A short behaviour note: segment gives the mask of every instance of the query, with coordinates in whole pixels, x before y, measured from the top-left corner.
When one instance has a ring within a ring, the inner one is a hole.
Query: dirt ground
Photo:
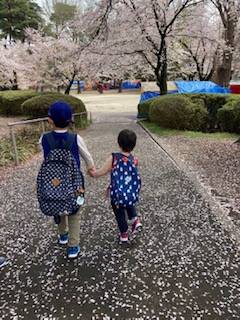
[[[112,93],[104,93],[102,94],[96,93],[76,95],[75,96],[81,99],[85,104],[88,111],[92,113],[93,118],[93,122],[116,122],[116,114],[117,116],[118,122],[128,122],[136,118],[137,114],[137,106],[140,99],[140,92],[128,93],[129,92],[120,94]],[[107,112],[107,117],[105,116]]]
[[[81,99],[85,104],[88,111],[92,113],[94,122],[115,122],[116,113],[119,114],[118,118],[118,122],[128,122],[136,118],[137,112],[137,108],[138,102],[140,98],[140,92],[123,92],[122,94],[112,93],[105,93],[101,94],[92,92],[90,93],[86,92],[79,95],[71,93],[72,95],[77,97]],[[16,122],[21,120],[21,117],[6,117],[0,116],[0,138],[9,135],[8,123]],[[105,117],[106,112],[108,113],[108,118]]]

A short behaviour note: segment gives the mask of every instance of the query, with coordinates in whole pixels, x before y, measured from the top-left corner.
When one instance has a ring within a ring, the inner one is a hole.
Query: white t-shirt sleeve
[[[77,142],[79,150],[80,155],[83,160],[85,161],[87,169],[94,167],[94,162],[92,157],[88,150],[86,145],[83,139],[80,135],[77,135]]]
[[[42,134],[39,139],[38,143],[38,147],[40,151],[42,151],[43,154],[43,148],[42,144],[43,134]]]

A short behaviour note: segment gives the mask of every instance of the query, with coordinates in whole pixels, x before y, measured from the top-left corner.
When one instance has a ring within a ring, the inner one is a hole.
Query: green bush
[[[160,97],[155,99],[151,102],[150,107],[149,117],[151,121],[156,123],[163,127],[168,128],[183,130],[193,130],[197,131],[206,130],[207,124],[207,111],[203,104],[198,101],[195,103],[189,98],[185,96],[181,95],[177,95],[168,95]]]
[[[40,95],[36,91],[26,90],[8,90],[0,93],[0,114],[3,115],[10,116],[14,116],[21,115],[22,113],[21,107],[22,103],[23,103],[30,98]]]
[[[203,106],[204,105],[208,112],[208,130],[211,131],[218,129],[219,125],[218,124],[217,113],[219,109],[223,107],[226,103],[228,99],[228,95],[220,94],[186,94],[184,95],[190,98],[193,103],[197,102],[202,101]]]
[[[188,128],[192,127],[192,130],[215,131],[226,130],[232,132],[238,132],[238,109],[236,106],[240,104],[240,96],[219,94],[173,94],[175,95],[162,96],[148,100],[138,105],[138,114],[141,116],[151,120],[160,124],[163,111],[161,107],[164,103],[169,110],[164,112],[169,114],[171,109],[171,115],[164,114],[164,122],[161,126],[178,129],[179,128]],[[161,108],[161,116],[157,106],[159,105]],[[184,111],[184,103],[186,106],[186,110]],[[150,118],[150,110],[152,110],[152,114]],[[188,119],[192,119],[190,124]],[[173,116],[177,119],[174,121]],[[155,108],[152,108],[153,104]]]
[[[218,110],[217,117],[222,131],[232,132],[236,133],[240,133],[240,99],[232,98],[231,97],[227,103],[226,103],[224,107]]]
[[[155,98],[151,98],[153,99],[150,99],[138,104],[138,118],[144,118],[149,119],[149,112],[151,103],[155,100]]]
[[[72,108],[75,113],[86,112],[86,108],[83,102],[79,99],[69,95],[65,95],[60,93],[45,93],[45,94],[35,97],[32,98],[26,101],[22,104],[22,113],[27,116],[32,118],[45,117],[47,116],[48,110],[51,104],[59,100],[67,102]]]

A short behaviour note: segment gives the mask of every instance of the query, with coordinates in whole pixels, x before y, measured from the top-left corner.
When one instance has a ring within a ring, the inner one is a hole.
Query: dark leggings
[[[136,210],[134,206],[130,206],[125,208],[121,206],[116,206],[116,205],[112,203],[112,207],[115,215],[120,232],[121,233],[127,232],[128,228],[128,224],[126,220],[126,213],[125,215],[126,211],[129,219],[130,220],[131,220],[137,216]]]

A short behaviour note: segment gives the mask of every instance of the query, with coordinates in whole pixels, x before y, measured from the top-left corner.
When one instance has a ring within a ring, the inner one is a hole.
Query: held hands
[[[88,168],[88,173],[91,177],[98,178],[105,175],[110,172],[111,172],[112,166],[112,154],[105,162],[103,166],[100,169],[96,170],[95,166],[89,169]]]
[[[93,177],[96,177],[96,172],[97,172],[95,167],[94,167],[90,169],[88,169],[88,173],[91,177],[95,178]]]

